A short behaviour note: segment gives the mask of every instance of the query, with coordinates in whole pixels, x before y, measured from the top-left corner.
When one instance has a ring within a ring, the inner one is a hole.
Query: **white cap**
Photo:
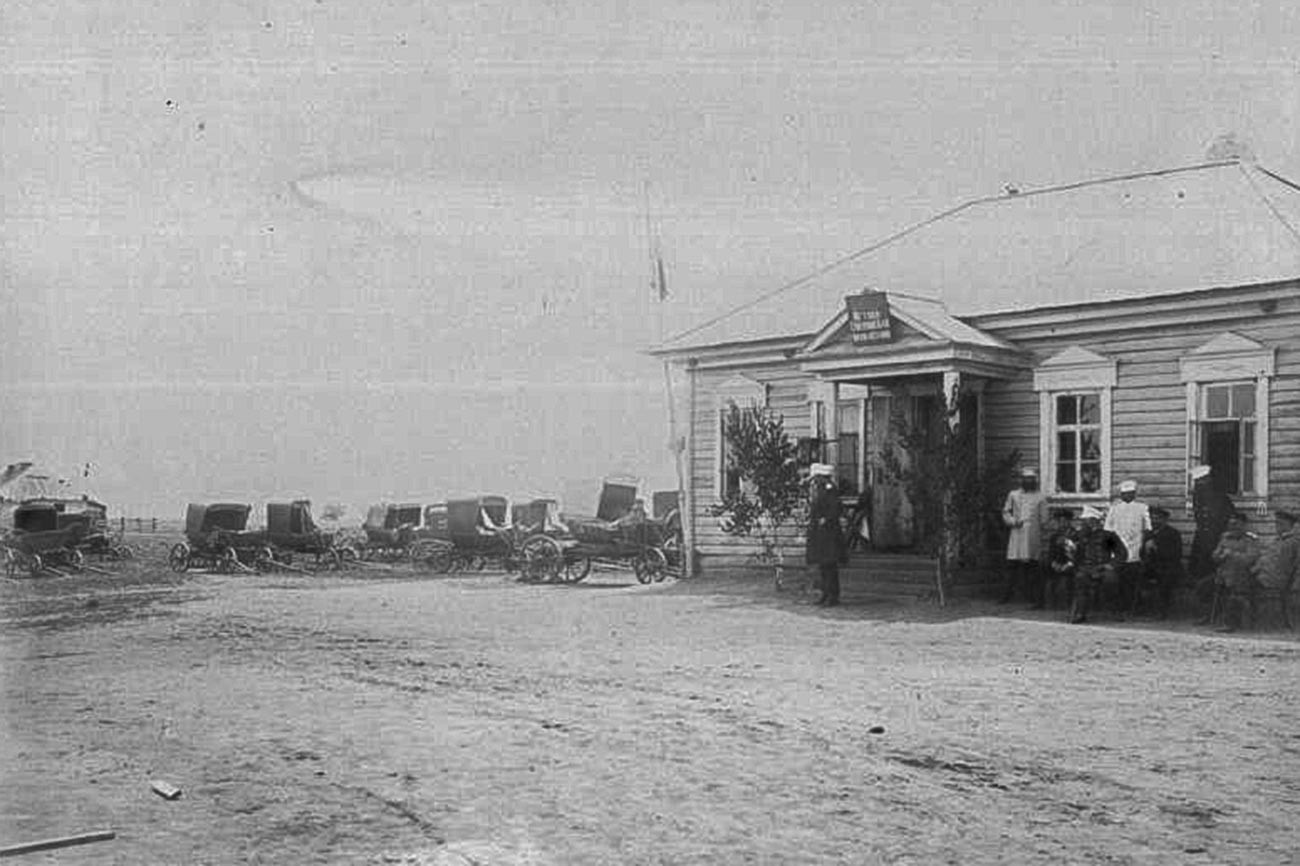
[[[1086,519],[1094,519],[1101,520],[1104,516],[1101,511],[1091,506],[1086,506],[1082,509],[1081,518]]]
[[[1203,464],[1195,467],[1191,470],[1191,477],[1193,481],[1207,476],[1211,473],[1211,467]]]
[[[1126,480],[1121,482],[1118,488],[1120,492],[1136,492],[1138,486],[1136,480]]]
[[[831,476],[834,472],[834,468],[832,465],[823,463],[813,463],[810,467],[809,471],[811,476]]]
[[[1038,478],[1038,473],[1036,467],[1023,467],[1020,473],[1021,477],[1029,477]]]

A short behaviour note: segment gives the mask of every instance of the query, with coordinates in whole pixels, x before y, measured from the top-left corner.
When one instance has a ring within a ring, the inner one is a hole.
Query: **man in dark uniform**
[[[1200,465],[1190,471],[1193,485],[1192,500],[1196,528],[1191,545],[1188,566],[1189,575],[1194,582],[1201,582],[1213,577],[1218,567],[1213,555],[1227,526],[1229,518],[1236,509],[1220,481],[1212,472],[1210,466]]]
[[[810,508],[806,539],[806,564],[819,566],[821,595],[815,604],[831,607],[840,604],[839,566],[843,541],[840,529],[840,518],[841,506],[836,485],[832,478],[834,468],[830,464],[812,464],[810,471]]]
[[[1077,540],[1073,525],[1074,511],[1067,507],[1051,508],[1052,527],[1046,554],[1047,561],[1044,573],[1044,598],[1049,610],[1060,610],[1062,600],[1069,602],[1072,596],[1076,566]]]
[[[1100,600],[1104,586],[1118,588],[1117,565],[1127,560],[1127,552],[1121,539],[1115,533],[1102,528],[1103,514],[1089,505],[1082,510],[1082,526],[1077,537],[1076,572],[1070,623],[1085,623],[1089,612]]]
[[[1166,619],[1170,610],[1174,591],[1183,579],[1182,549],[1183,545],[1181,534],[1169,523],[1170,513],[1167,509],[1157,506],[1150,509],[1152,529],[1146,533],[1141,552],[1143,569],[1143,587],[1154,590],[1157,607],[1155,612],[1160,619]],[[1141,599],[1143,593],[1139,592],[1136,602]]]

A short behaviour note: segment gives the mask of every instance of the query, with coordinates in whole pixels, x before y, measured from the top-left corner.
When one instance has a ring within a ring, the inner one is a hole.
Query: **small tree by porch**
[[[913,507],[916,549],[936,560],[936,593],[940,605],[944,607],[956,571],[963,566],[984,566],[990,516],[999,512],[1007,484],[1020,457],[1016,451],[988,466],[978,459],[978,427],[959,380],[949,382],[940,420],[928,425],[913,424],[900,412],[890,418],[892,441],[881,454],[886,474],[901,485]]]
[[[797,446],[786,433],[782,416],[755,405],[742,409],[733,403],[727,409],[722,427],[726,458],[725,472],[738,480],[723,491],[721,501],[710,506],[710,515],[721,519],[720,526],[726,534],[741,537],[756,537],[761,546],[758,559],[773,566],[775,581],[780,585],[784,571],[783,528],[800,523],[807,504],[797,458]]]

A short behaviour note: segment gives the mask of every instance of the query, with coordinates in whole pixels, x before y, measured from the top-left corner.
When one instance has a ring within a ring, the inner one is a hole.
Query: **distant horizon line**
[[[503,392],[533,389],[573,391],[592,390],[662,390],[662,379],[638,378],[619,381],[573,381],[563,382],[520,379],[504,379],[471,383],[418,380],[397,380],[381,382],[290,380],[225,381],[217,380],[171,381],[164,380],[124,381],[67,380],[36,382],[0,382],[0,392],[29,392],[103,389],[121,391],[209,389],[215,391],[244,390],[336,390],[400,391]]]

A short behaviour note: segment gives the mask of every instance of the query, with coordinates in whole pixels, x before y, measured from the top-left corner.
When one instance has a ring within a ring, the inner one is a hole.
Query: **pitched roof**
[[[767,292],[725,314],[668,338],[660,348],[667,350],[815,334],[843,306],[843,297],[868,289],[931,298],[957,317],[1265,283],[1300,277],[1300,186],[1252,163],[1229,160],[1022,191],[968,201],[851,254],[814,273]]]

